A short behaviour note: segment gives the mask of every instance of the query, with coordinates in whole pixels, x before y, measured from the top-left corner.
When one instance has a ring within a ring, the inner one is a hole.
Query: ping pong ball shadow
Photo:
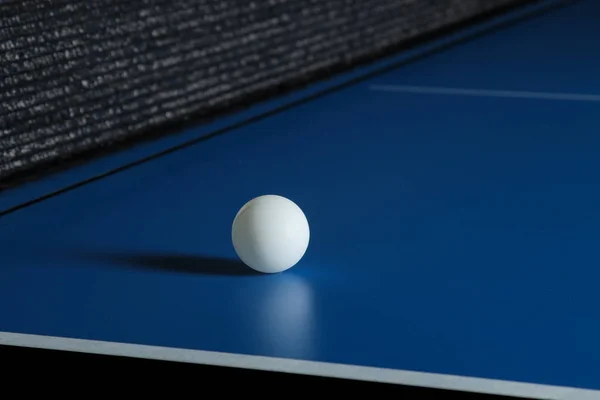
[[[148,271],[181,273],[187,274],[234,276],[251,276],[260,274],[238,260],[225,258],[194,255],[170,254],[126,253],[121,253],[97,251],[95,252],[88,252],[83,256],[87,259],[91,259],[105,263],[111,266]]]

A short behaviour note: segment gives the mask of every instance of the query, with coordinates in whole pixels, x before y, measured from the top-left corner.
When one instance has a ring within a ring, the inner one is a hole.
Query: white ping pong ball
[[[308,247],[310,238],[310,231],[309,224],[305,215],[301,208],[292,201],[284,197],[276,195],[262,195],[251,200],[241,207],[234,219],[232,226],[232,240],[234,248],[239,258],[249,267],[259,272],[266,273],[278,273],[289,269],[298,263],[304,255]]]

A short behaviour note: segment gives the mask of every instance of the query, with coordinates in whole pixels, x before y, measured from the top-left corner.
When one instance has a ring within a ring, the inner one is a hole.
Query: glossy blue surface
[[[600,94],[600,53],[597,49],[599,2],[587,1],[464,45],[390,73],[8,215],[0,219],[0,331],[19,332],[335,362],[600,389],[600,321],[597,314],[600,223],[600,103],[385,93],[368,90],[375,83]],[[311,224],[311,244],[305,257],[297,267],[278,276],[252,275],[236,262],[229,231],[236,212],[248,199],[268,192],[290,197],[303,208]]]

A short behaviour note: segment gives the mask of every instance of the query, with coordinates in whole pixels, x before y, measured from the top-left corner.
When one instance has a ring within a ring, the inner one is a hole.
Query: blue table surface
[[[600,78],[600,1],[584,1],[485,36],[219,136],[4,216],[0,221],[0,331],[13,332],[331,362],[594,389],[600,389],[600,331],[598,282],[600,261]],[[231,223],[239,207],[249,199],[267,192],[287,196],[302,206],[311,224],[311,244],[305,257],[295,268],[279,275],[255,275],[237,261],[230,239]],[[484,90],[481,95],[396,92],[376,90],[375,85]],[[543,92],[597,95],[576,100],[544,98]],[[511,91],[511,97],[493,90]]]

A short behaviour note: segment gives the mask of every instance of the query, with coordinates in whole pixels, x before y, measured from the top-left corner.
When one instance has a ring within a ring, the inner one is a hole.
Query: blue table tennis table
[[[105,157],[2,194],[0,202],[0,344],[178,361],[546,399],[599,399],[600,390],[600,146],[600,1],[541,1],[283,97],[174,135]],[[275,275],[254,274],[237,260],[230,238],[231,223],[239,207],[255,196],[271,193],[289,197],[303,208],[311,225],[311,244],[303,260],[291,270]]]

